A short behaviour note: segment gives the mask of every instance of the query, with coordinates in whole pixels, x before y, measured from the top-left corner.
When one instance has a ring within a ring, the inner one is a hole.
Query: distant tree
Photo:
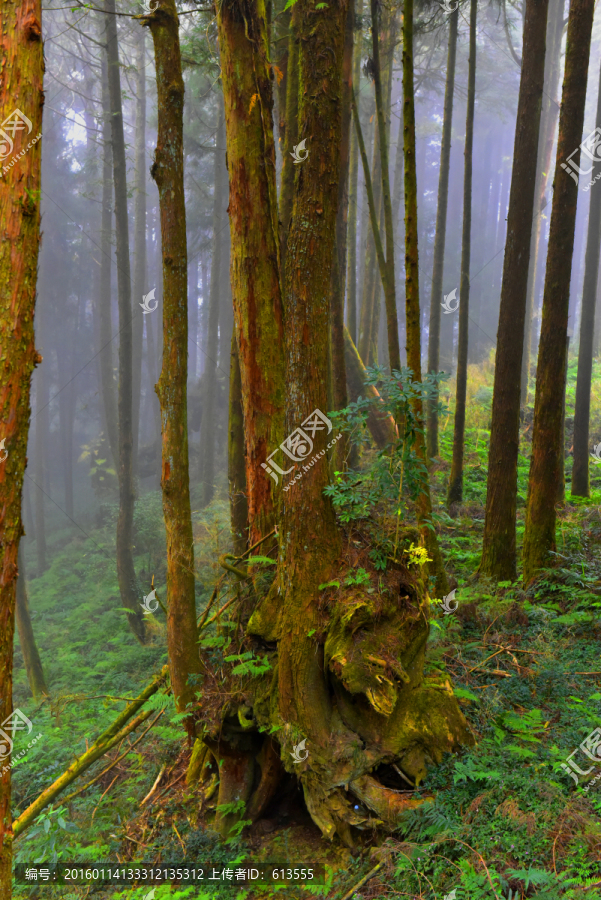
[[[481,574],[513,581],[516,576],[516,516],[522,343],[520,337],[525,325],[530,244],[535,200],[537,152],[544,81],[546,23],[549,0],[527,0],[524,25],[521,75],[516,124],[512,179],[507,220],[507,231],[498,329],[487,488],[487,497],[482,556],[480,570]]]
[[[405,238],[405,288],[407,365],[412,371],[414,381],[421,381],[421,323],[419,285],[418,232],[416,153],[414,84],[413,11],[413,0],[405,0],[403,19],[403,102],[404,158]],[[447,594],[448,582],[444,569],[436,534],[432,527],[431,518],[432,509],[429,483],[427,473],[424,477],[422,490],[416,502],[416,511],[422,539],[432,561],[429,565],[430,574],[436,578],[435,589],[438,595]],[[423,431],[419,430],[415,438],[415,452],[426,465],[425,441]],[[421,401],[416,399],[414,405],[417,420],[423,423],[423,411]]]
[[[458,336],[456,383],[456,393],[452,458],[447,497],[448,504],[461,502],[463,498],[463,469],[465,430],[468,353],[470,282],[472,196],[473,141],[476,76],[476,46],[477,0],[470,0],[469,63],[464,160],[463,213]]]
[[[549,563],[549,552],[555,550],[556,505],[561,456],[563,401],[565,382],[566,350],[570,284],[578,191],[578,184],[560,165],[575,151],[575,162],[579,162],[579,146],[582,138],[594,4],[594,0],[571,0],[569,12],[564,76],[544,293],[542,323],[538,359],[531,461],[527,499],[523,557],[523,576],[526,584],[534,578],[538,570]]]
[[[135,110],[135,151],[134,240],[133,314],[132,403],[132,467],[135,478],[137,474],[140,420],[142,364],[142,356],[144,321],[148,316],[143,314],[139,304],[142,300],[146,289],[147,268],[146,261],[146,137],[146,84],[145,31],[140,27],[136,32],[135,43],[136,87]]]
[[[127,205],[126,163],[117,26],[115,11],[115,0],[105,0],[106,20],[106,46],[111,117],[113,171],[114,181],[115,223],[119,323],[119,376],[118,399],[119,439],[119,513],[117,527],[117,571],[122,603],[128,610],[128,622],[136,638],[143,644],[146,640],[146,629],[140,601],[142,595],[135,570],[133,558],[133,532],[134,490],[132,466],[132,419],[133,411],[132,388],[132,364],[133,342],[128,212]]]
[[[18,559],[19,574],[17,582],[16,595],[16,621],[21,649],[25,665],[29,685],[34,701],[38,704],[43,696],[49,694],[40,657],[33,630],[29,608],[26,583],[25,559],[23,551],[23,542],[21,541],[19,546]]]
[[[42,124],[44,59],[41,32],[42,15],[40,0],[23,0],[18,4],[7,4],[3,7],[0,37],[0,63],[3,74],[0,84],[0,122],[14,121],[14,129],[4,124],[1,147],[3,172],[0,181],[0,216],[3,238],[0,244],[0,413],[2,448],[0,470],[0,722],[4,723],[13,713],[13,651],[19,542],[23,533],[21,514],[23,486],[31,412],[30,389],[33,368],[42,361],[35,348],[34,318],[40,227],[41,128]],[[12,859],[13,839],[11,807],[11,768],[3,765],[0,771],[0,898],[10,900],[12,893]],[[16,112],[17,103],[20,111],[30,121],[31,129]],[[3,723],[4,734],[10,728]]]
[[[433,258],[433,268],[430,310],[428,354],[428,371],[434,373],[439,372],[440,354],[440,337],[441,305],[443,294],[443,279],[450,165],[452,124],[458,23],[459,12],[458,7],[449,15],[449,32],[443,121],[439,177],[437,210]],[[428,406],[427,421],[427,459],[438,456],[438,416],[435,404],[431,402]]]
[[[595,310],[597,294],[601,235],[601,192],[594,184],[590,196],[590,203],[581,314],[574,424],[573,463],[571,487],[571,495],[589,497],[589,433],[593,344],[595,328]],[[601,70],[600,72],[596,118],[595,123],[601,123]],[[601,170],[598,162],[593,162],[593,167],[589,181],[593,181]]]

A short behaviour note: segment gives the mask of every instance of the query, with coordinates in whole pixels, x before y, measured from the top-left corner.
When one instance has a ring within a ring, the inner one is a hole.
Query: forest
[[[47,0],[1,0],[0,16],[0,900],[310,900],[601,900],[601,64],[601,6],[590,0]]]

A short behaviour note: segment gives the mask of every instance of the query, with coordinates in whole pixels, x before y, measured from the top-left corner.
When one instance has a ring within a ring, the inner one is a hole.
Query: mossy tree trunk
[[[275,499],[281,476],[271,477],[262,466],[283,439],[284,381],[284,334],[279,262],[280,255],[272,114],[272,72],[269,59],[266,12],[263,0],[251,4],[245,0],[224,0],[218,5],[217,16],[226,120],[227,158],[230,187],[231,278],[235,326],[241,377],[245,438],[246,477],[250,543],[254,543],[271,530],[275,521]],[[302,178],[304,163],[296,166],[296,178]],[[291,121],[287,121],[287,144],[290,139]],[[288,79],[292,77],[289,56]]]
[[[357,236],[358,214],[358,144],[355,130],[351,128],[351,138],[349,172],[349,195],[347,273],[347,325],[353,344],[357,339]],[[362,43],[362,29],[357,27],[357,22],[361,20],[363,11],[363,0],[355,0],[354,31],[354,41],[352,67],[352,83],[359,91]]]
[[[555,550],[556,505],[561,458],[562,427],[569,297],[578,191],[578,185],[560,165],[576,148],[575,161],[579,162],[579,147],[582,137],[594,4],[593,0],[573,0],[570,4],[554,186],[544,291],[541,334],[538,359],[531,459],[527,501],[523,556],[523,576],[526,583],[532,580],[539,569],[549,564],[549,552]]]
[[[601,235],[601,192],[593,188],[590,193],[590,203],[581,314],[574,424],[573,464],[571,486],[571,496],[589,497],[589,433],[593,347]],[[596,123],[601,122],[601,71],[600,71],[597,106]],[[593,162],[593,169],[588,180],[593,181],[601,170],[598,163]]]
[[[421,381],[421,335],[419,281],[417,199],[416,156],[413,45],[413,0],[405,0],[403,20],[403,101],[405,216],[405,284],[407,365],[412,371],[414,381]],[[436,591],[438,596],[448,592],[448,582],[444,569],[436,534],[429,526],[432,509],[429,482],[426,476],[416,504],[416,510],[422,538],[432,560],[429,571],[436,579]],[[415,442],[415,453],[426,463],[425,442],[423,432],[417,431]],[[418,421],[423,421],[422,401],[415,401],[415,413]]]
[[[244,428],[241,375],[235,333],[232,333],[231,348],[229,390],[228,445],[228,470],[230,505],[230,516],[234,549],[237,554],[242,554],[246,548],[248,527],[248,505],[246,495],[245,462],[244,457]]]
[[[160,0],[160,6],[142,21],[149,25],[154,42],[157,86],[158,128],[157,143],[151,173],[159,192],[163,270],[163,360],[157,391],[161,407],[162,445],[162,474],[161,483],[167,542],[167,637],[171,682],[178,712],[182,712],[195,698],[195,688],[188,683],[189,675],[199,673],[195,599],[194,553],[189,486],[187,399],[188,306],[186,223],[184,187],[183,131],[184,86],[182,75],[179,39],[179,23],[174,0]],[[187,719],[187,731],[194,733],[193,722]]]
[[[458,22],[458,6],[449,17],[449,30],[446,77],[437,206],[433,259],[433,268],[429,324],[428,359],[428,372],[438,373],[440,361],[440,339],[441,305],[443,294],[443,280],[449,181],[452,125]],[[438,455],[438,416],[435,403],[429,403],[427,415],[427,454],[428,460]]]
[[[447,496],[448,505],[461,502],[463,498],[463,467],[465,432],[469,321],[471,239],[472,201],[473,140],[475,101],[476,71],[476,40],[477,0],[470,0],[470,15],[468,85],[464,158],[463,215],[458,336],[455,409],[452,460]]]
[[[144,321],[148,314],[144,315],[139,305],[143,298],[146,286],[146,127],[146,82],[145,59],[145,30],[139,29],[136,35],[136,92],[135,147],[135,180],[134,225],[135,233],[132,325],[133,329],[132,420],[132,464],[134,479],[137,475],[140,422],[142,356]]]
[[[3,234],[0,250],[0,410],[3,446],[8,455],[0,464],[0,546],[2,551],[0,569],[0,721],[4,722],[13,712],[13,648],[19,544],[23,531],[21,512],[30,418],[30,385],[34,366],[42,362],[34,344],[34,318],[40,227],[41,130],[42,124],[44,59],[41,32],[41,3],[37,0],[22,0],[18,3],[9,1],[3,5],[0,41],[0,60],[3,74],[0,92],[0,115],[3,122],[16,114],[16,106],[31,121],[30,133],[21,121],[17,121],[11,149],[4,143],[3,173],[0,179],[0,218]],[[12,897],[11,769],[3,765],[0,775],[0,896],[5,900]]]
[[[119,377],[118,400],[119,438],[118,460],[119,496],[119,513],[117,525],[117,572],[122,604],[129,610],[128,623],[136,638],[143,644],[146,640],[146,629],[140,602],[142,595],[136,575],[133,558],[133,532],[134,490],[132,466],[132,370],[133,335],[132,322],[131,284],[125,148],[115,0],[105,0],[106,20],[106,46],[112,133],[112,151],[115,203],[115,226],[119,319]]]
[[[507,229],[497,342],[488,473],[486,511],[480,573],[502,580],[516,580],[516,515],[521,375],[522,339],[526,315],[529,254],[531,236],[535,199],[537,152],[544,81],[545,45],[548,0],[527,0],[523,40],[522,68],[517,112],[512,177],[507,222]]]

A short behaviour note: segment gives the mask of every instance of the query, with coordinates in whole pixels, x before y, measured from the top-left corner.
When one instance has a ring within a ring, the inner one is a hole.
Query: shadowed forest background
[[[592,0],[233,0],[55,4],[3,3],[1,36],[0,316],[0,545],[0,898],[285,898],[499,900],[601,898],[601,433],[601,129],[601,14]],[[108,885],[26,883],[14,866],[209,862],[220,871],[255,862],[322,871],[322,878],[249,886],[227,876],[193,885]]]

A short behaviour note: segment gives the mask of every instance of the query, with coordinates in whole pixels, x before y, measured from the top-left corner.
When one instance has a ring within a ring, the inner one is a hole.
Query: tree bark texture
[[[538,570],[549,563],[549,552],[555,549],[555,507],[559,477],[561,431],[566,359],[566,343],[570,285],[578,186],[568,172],[561,168],[561,164],[580,144],[582,137],[594,3],[590,0],[572,0],[569,13],[564,76],[549,239],[537,373],[532,449],[527,502],[523,557],[523,575],[525,583],[531,582]],[[578,151],[574,161],[579,162]]]
[[[437,206],[433,259],[433,269],[429,324],[428,363],[428,372],[438,373],[440,362],[440,339],[441,305],[443,297],[443,280],[449,181],[454,90],[458,20],[458,7],[449,17],[449,30],[446,77]],[[429,403],[427,414],[427,459],[438,456],[438,416],[435,403]]]
[[[275,489],[280,476],[272,478],[262,466],[277,449],[283,437],[284,389],[284,336],[279,264],[278,214],[272,118],[272,76],[268,55],[266,14],[263,0],[225,0],[218,7],[218,26],[226,118],[227,158],[230,187],[229,217],[232,249],[231,278],[235,326],[241,374],[244,417],[246,474],[250,544],[254,543],[271,530],[275,521]],[[296,166],[296,179],[302,176],[304,163]]]
[[[44,59],[41,32],[41,3],[37,0],[22,0],[18,3],[8,1],[3,4],[0,38],[0,65],[3,73],[0,85],[0,121],[10,120],[15,126],[8,141],[2,136],[2,173],[0,179],[0,219],[2,226],[0,249],[0,419],[2,429],[3,459],[0,463],[0,719],[3,723],[13,712],[13,648],[19,544],[23,531],[21,516],[23,482],[25,470],[30,418],[30,385],[34,366],[42,361],[35,348],[34,319],[40,226],[41,129],[42,124]],[[0,897],[10,900],[12,893],[11,769],[3,765],[0,774]],[[18,113],[19,109],[31,124],[30,130]]]
[[[133,561],[133,530],[134,492],[132,468],[132,361],[133,343],[130,269],[125,146],[124,138],[115,0],[105,0],[106,20],[106,42],[109,94],[112,130],[112,149],[115,203],[115,220],[119,321],[119,376],[118,399],[119,441],[118,459],[119,493],[119,513],[117,527],[117,572],[122,603],[129,611],[128,622],[136,638],[143,644],[146,640],[146,631],[140,602],[141,596]]]
[[[163,269],[163,361],[157,391],[161,407],[162,442],[162,474],[161,483],[167,542],[167,637],[171,682],[178,712],[182,712],[195,700],[195,688],[188,683],[189,676],[200,671],[196,625],[194,552],[189,485],[187,402],[188,311],[187,256],[184,184],[183,133],[184,84],[182,76],[179,37],[179,23],[174,0],[162,0],[157,9],[147,18],[154,42],[156,67],[158,119],[157,143],[151,173],[159,191]],[[187,728],[190,735],[195,730],[189,718]]]
[[[510,192],[497,343],[487,487],[487,496],[482,557],[480,567],[482,574],[502,580],[516,580],[516,517],[522,351],[524,343],[520,338],[524,331],[536,182],[537,151],[543,94],[548,0],[527,0],[523,39],[523,54],[514,146],[512,180]]]
[[[448,504],[461,502],[463,498],[463,467],[465,432],[465,412],[467,380],[469,319],[472,199],[473,141],[476,75],[476,42],[477,0],[470,0],[470,23],[468,84],[464,161],[463,208],[463,217],[458,334],[455,413],[454,418],[453,450],[447,497]]]
[[[358,144],[355,130],[351,127],[351,137],[349,171],[349,203],[347,273],[347,325],[352,341],[356,344],[357,336],[357,230],[358,222]],[[355,12],[353,24],[354,32],[354,41],[352,67],[352,85],[359,89],[361,65],[362,37],[362,29],[357,27],[357,22],[361,20],[363,11],[363,0],[355,0]]]
[[[235,333],[232,332],[229,388],[228,447],[228,469],[230,504],[230,516],[235,553],[241,554],[246,550],[248,527],[248,505],[246,495],[244,448],[244,429],[241,375]]]
[[[590,194],[590,202],[581,313],[574,425],[573,462],[571,485],[571,496],[589,497],[589,432],[591,385],[595,323],[595,310],[597,294],[601,233],[601,193],[594,184]],[[596,116],[595,123],[601,122],[601,69],[600,72]],[[593,169],[588,180],[593,181],[601,169],[599,162],[593,162]]]

